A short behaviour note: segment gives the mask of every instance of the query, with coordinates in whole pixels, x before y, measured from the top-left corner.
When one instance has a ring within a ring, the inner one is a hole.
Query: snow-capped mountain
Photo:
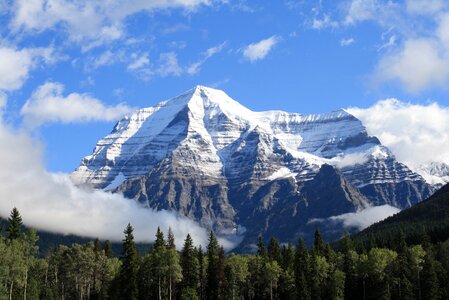
[[[445,184],[449,183],[449,165],[443,162],[429,162],[431,163],[421,165],[417,167],[416,172],[422,176],[426,181],[437,189],[441,188]]]
[[[240,225],[247,228],[247,236],[272,233],[274,228],[289,228],[284,238],[290,238],[308,230],[306,221],[310,218],[323,218],[338,214],[359,210],[371,205],[389,204],[401,208],[407,207],[429,196],[432,190],[422,177],[397,161],[392,153],[375,138],[368,135],[364,126],[358,119],[343,110],[317,115],[305,115],[280,111],[253,112],[232,99],[222,91],[198,86],[177,97],[148,108],[141,109],[119,121],[111,133],[98,142],[92,154],[85,157],[80,166],[71,176],[75,182],[107,190],[123,192],[126,196],[157,209],[171,209],[198,221],[205,226],[228,232]]]

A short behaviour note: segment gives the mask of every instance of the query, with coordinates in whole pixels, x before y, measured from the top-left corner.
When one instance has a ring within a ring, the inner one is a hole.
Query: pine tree
[[[182,271],[180,263],[180,258],[178,252],[173,248],[169,248],[166,252],[166,257],[167,271],[166,276],[168,280],[168,300],[172,300],[176,290],[176,284],[181,281],[182,277]]]
[[[263,239],[261,235],[259,235],[258,240],[258,246],[257,255],[263,258],[267,257],[266,256],[266,252],[265,245]]]
[[[112,258],[113,256],[113,254],[110,241],[108,240],[106,240],[104,246],[104,252],[107,258]]]
[[[274,238],[271,238],[268,247],[268,256],[271,261],[275,260],[276,261],[279,263],[281,262],[281,249],[278,240]]]
[[[195,254],[195,250],[193,245],[193,241],[189,233],[185,240],[184,245],[181,251],[181,263],[183,279],[182,282],[182,289],[184,290],[190,288],[196,289],[198,285],[198,278],[199,274],[198,265],[198,259]]]
[[[223,299],[224,297],[225,291],[224,291],[226,284],[225,269],[226,261],[224,249],[222,246],[219,248],[219,252],[217,266],[217,273],[218,291],[218,295],[219,299]]]
[[[162,231],[161,231],[159,227],[158,226],[156,234],[156,238],[155,242],[153,246],[153,250],[157,250],[156,251],[162,248],[164,248],[166,247],[165,242],[164,235]]]
[[[310,260],[308,251],[303,240],[300,239],[296,248],[295,255],[295,261],[294,263],[295,267],[294,271],[295,275],[295,283],[296,289],[297,299],[302,300],[311,300],[311,290],[310,285],[308,281],[310,274]]]
[[[424,259],[424,263],[420,279],[421,281],[422,299],[430,300],[434,300],[439,299],[439,292],[438,279],[437,275],[435,271],[435,261],[433,255],[431,251],[427,251],[427,253]]]
[[[206,287],[205,291],[207,300],[217,300],[219,295],[218,293],[219,291],[218,267],[219,261],[219,253],[218,242],[212,230],[210,233],[209,242],[207,249],[207,253],[208,263],[206,277],[207,282],[206,283]]]
[[[156,234],[156,239],[151,252],[151,258],[152,264],[151,268],[153,278],[152,281],[155,284],[152,289],[153,290],[155,289],[158,291],[151,291],[155,294],[157,294],[157,298],[160,300],[164,298],[166,289],[164,287],[164,283],[166,276],[168,268],[167,259],[167,253],[168,251],[163,232],[162,232],[158,226]]]
[[[102,251],[101,243],[99,239],[97,237],[94,241],[94,251],[97,253]]]
[[[168,230],[167,241],[167,245],[168,249],[176,249],[175,242],[175,241],[174,235],[171,228],[170,226]]]
[[[325,256],[326,252],[326,246],[323,240],[321,233],[319,229],[316,229],[314,236],[314,241],[313,250],[315,253],[316,254],[321,256]]]
[[[199,268],[198,279],[199,283],[198,288],[199,291],[198,292],[199,295],[201,300],[204,300],[205,298],[205,288],[206,284],[205,279],[204,260],[204,256],[203,251],[201,245],[200,245],[197,252],[198,262],[198,270]]]
[[[295,277],[294,272],[295,256],[295,252],[291,242],[288,242],[287,246],[285,245],[282,246],[281,255],[281,260],[280,264],[282,271],[281,276],[279,280],[278,288],[279,298],[282,299],[295,299],[296,288],[295,287]]]
[[[10,216],[8,219],[8,230],[7,228],[8,234],[8,239],[13,240],[19,237],[20,237],[21,233],[22,219],[18,210],[15,206],[10,214]]]
[[[138,295],[137,284],[138,260],[138,254],[136,246],[134,240],[133,232],[133,228],[129,223],[124,232],[125,234],[125,238],[123,241],[123,247],[122,264],[119,277],[120,278],[120,282],[122,299],[136,300]]]

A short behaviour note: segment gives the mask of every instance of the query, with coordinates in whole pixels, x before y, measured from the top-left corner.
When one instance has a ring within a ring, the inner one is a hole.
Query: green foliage
[[[290,243],[281,247],[277,239],[271,239],[266,252],[264,243],[259,238],[258,255],[226,254],[212,231],[205,256],[200,246],[197,250],[190,235],[185,238],[184,245],[180,252],[176,251],[174,237],[170,229],[165,240],[162,231],[158,228],[153,248],[140,259],[134,241],[132,226],[128,224],[123,242],[123,254],[120,260],[110,255],[107,241],[103,248],[100,241],[56,247],[46,258],[38,258],[37,235],[34,230],[29,230],[12,239],[0,237],[0,299],[78,299],[82,300],[93,299],[174,299],[236,299],[303,299],[307,300],[316,299],[433,299],[438,300],[449,299],[449,240],[434,245],[423,236],[423,245],[408,245],[405,238],[399,238],[388,247],[373,247],[365,251],[357,251],[350,236],[346,235],[339,244],[339,251],[335,252],[322,239],[318,230],[313,248],[309,250],[301,239],[295,248]]]
[[[7,227],[8,234],[8,238],[11,240],[19,238],[21,233],[22,219],[19,212],[16,207],[14,207],[10,214],[10,216],[8,219],[8,229]]]
[[[125,238],[123,241],[123,253],[121,258],[122,264],[120,271],[120,275],[119,280],[122,298],[132,300],[137,299],[138,294],[137,285],[137,276],[139,260],[137,249],[134,240],[133,232],[133,228],[129,223],[124,232],[125,234]]]
[[[206,294],[206,299],[211,300],[219,299],[219,290],[220,286],[219,277],[219,249],[218,242],[212,230],[210,233],[209,242],[207,249],[207,256],[208,262],[206,275],[207,279],[205,290]]]
[[[197,256],[193,245],[193,241],[190,235],[188,234],[185,240],[184,245],[181,251],[180,263],[182,270],[182,277],[183,277],[181,285],[183,290],[192,289],[196,290],[199,285],[199,264]]]
[[[372,248],[372,244],[378,247],[388,247],[393,249],[397,249],[404,239],[408,245],[419,244],[425,245],[431,242],[434,243],[443,242],[449,239],[449,186],[448,184],[429,198],[399,213],[369,227],[363,231],[354,235],[353,239],[358,249],[368,248]]]

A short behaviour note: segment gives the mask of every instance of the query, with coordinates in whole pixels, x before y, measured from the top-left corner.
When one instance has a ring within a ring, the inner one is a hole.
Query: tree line
[[[176,248],[174,236],[170,229],[166,235],[158,228],[156,238],[151,250],[140,254],[134,241],[133,228],[129,223],[124,232],[123,247],[121,257],[114,257],[108,240],[102,243],[98,240],[84,244],[60,245],[44,258],[39,258],[36,244],[38,237],[35,230],[22,231],[22,219],[17,209],[13,209],[7,223],[7,228],[1,230],[0,247],[0,299],[122,299],[131,300],[159,299],[206,300],[229,299],[297,299],[301,300],[330,299],[449,299],[449,241],[433,244],[426,237],[418,244],[407,244],[403,235],[399,235],[394,243],[388,248],[380,248],[374,244],[364,248],[356,248],[350,236],[346,235],[335,247],[323,241],[318,229],[315,234],[314,245],[309,249],[301,239],[294,247],[291,243],[281,244],[274,238],[265,243],[261,237],[255,244],[256,253],[250,254],[226,253],[212,231],[207,247],[195,246],[191,236],[187,235],[179,252]]]

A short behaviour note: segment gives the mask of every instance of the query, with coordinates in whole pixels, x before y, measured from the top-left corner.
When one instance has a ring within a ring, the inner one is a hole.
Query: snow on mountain
[[[304,115],[279,111],[253,112],[238,103],[221,91],[200,86],[193,89],[173,99],[162,102],[152,107],[142,109],[118,122],[112,133],[98,142],[92,154],[84,158],[81,165],[72,176],[77,183],[86,183],[99,187],[104,187],[111,183],[121,171],[127,178],[143,175],[176,148],[179,152],[184,148],[188,148],[194,152],[201,153],[199,157],[191,157],[195,166],[202,162],[201,169],[205,175],[219,177],[226,171],[226,165],[237,148],[232,143],[253,132],[259,132],[270,137],[276,149],[281,149],[300,161],[299,165],[292,164],[284,167],[290,168],[293,173],[300,173],[309,168],[315,170],[324,163],[332,163],[338,165],[339,160],[344,160],[347,155],[374,150],[379,143],[376,139],[369,139],[365,141],[366,131],[360,121],[343,110],[319,115]],[[182,126],[168,127],[180,114],[183,110],[187,110],[188,131],[184,132]],[[357,144],[358,138],[364,140]],[[273,173],[277,171],[274,167]]]
[[[447,183],[449,183],[449,167],[446,163],[440,162],[429,162],[431,163],[421,165],[416,168],[416,172],[422,176],[427,182],[437,188],[441,187]]]
[[[283,205],[290,208],[288,215],[293,218],[298,215],[298,205],[303,205],[300,224],[307,224],[304,218],[321,216],[320,204],[311,199],[314,194],[335,212],[339,214],[358,210],[367,201],[372,205],[388,204],[400,208],[407,207],[427,197],[432,191],[422,177],[397,161],[392,153],[374,137],[369,136],[362,122],[344,110],[321,114],[305,115],[280,111],[254,112],[235,101],[222,91],[201,86],[197,86],[175,98],[161,102],[152,107],[141,109],[119,121],[112,132],[98,142],[92,154],[85,157],[71,177],[76,183],[90,185],[96,188],[123,192],[126,196],[157,209],[171,209],[198,221],[205,226],[228,230],[237,227],[239,223],[249,228],[248,235],[261,228],[259,223],[284,201],[291,201]],[[319,183],[305,184],[310,181],[323,180],[327,175],[335,179],[329,179],[341,196],[338,204],[332,204],[331,194],[309,190],[306,186],[320,186]],[[319,171],[327,164],[339,170],[337,173]]]

